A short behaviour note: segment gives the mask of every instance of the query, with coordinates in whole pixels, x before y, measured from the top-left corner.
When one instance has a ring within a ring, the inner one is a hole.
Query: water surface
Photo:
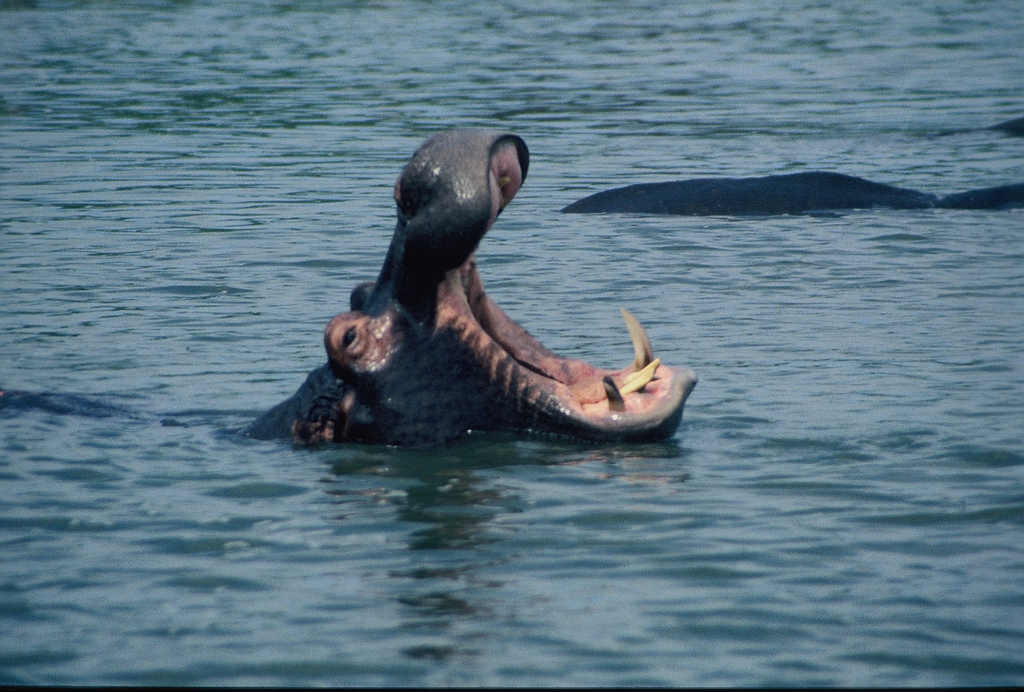
[[[0,387],[51,394],[0,410],[0,681],[49,684],[614,685],[1019,685],[1024,679],[1024,221],[1021,211],[867,211],[818,216],[678,218],[558,215],[564,204],[606,187],[691,177],[764,175],[821,168],[938,194],[1024,181],[1024,140],[978,129],[1022,114],[1024,13],[1018,2],[791,4],[778,8],[759,3],[41,2],[0,9]],[[376,276],[393,226],[392,182],[420,141],[451,125],[505,128],[523,136],[532,151],[529,179],[478,251],[483,279],[496,301],[555,351],[613,366],[633,358],[617,306],[628,306],[646,326],[658,355],[701,376],[674,439],[659,445],[598,445],[477,435],[448,447],[418,452],[359,446],[306,449],[240,438],[233,431],[288,395],[324,360],[320,333],[356,283]]]

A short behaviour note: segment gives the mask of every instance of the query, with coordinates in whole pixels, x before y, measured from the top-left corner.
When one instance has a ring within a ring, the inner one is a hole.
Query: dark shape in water
[[[914,209],[940,208],[973,210],[1010,208],[1024,205],[1024,183],[979,189],[940,197],[936,195],[874,182],[840,173],[813,171],[790,174],[743,178],[708,178],[632,185],[600,192],[581,199],[563,208],[563,213],[626,213],[680,215],[774,215],[875,208]],[[1016,118],[983,129],[1002,132],[1011,136],[1024,136],[1024,118]]]
[[[1024,137],[1024,117],[1020,117],[1003,122],[985,129],[999,131],[1009,136],[1018,137]]]
[[[986,132],[993,131],[1000,132],[1007,136],[1014,137],[1024,137],[1024,117],[1021,117],[1012,119],[983,128],[948,130],[937,134],[942,137],[951,135],[978,132]]]
[[[622,213],[688,215],[774,215],[875,208],[908,209],[944,208],[953,209],[998,209],[1024,205],[1024,183],[974,190],[943,197],[875,182],[844,174],[814,171],[794,174],[747,178],[710,178],[632,185],[600,192],[577,201],[563,208],[563,213]]]
[[[70,415],[94,418],[122,417],[129,418],[135,417],[132,411],[126,408],[101,402],[95,399],[73,394],[67,394],[10,390],[0,390],[0,410],[40,410],[61,415]]]
[[[311,373],[295,395],[252,423],[243,433],[256,438],[291,437],[297,443],[357,441],[401,445],[424,445],[445,442],[470,431],[530,431],[563,434],[582,439],[648,441],[669,438],[678,427],[685,400],[697,381],[691,370],[660,365],[636,319],[624,312],[636,351],[635,363],[614,372],[584,362],[555,355],[504,314],[484,291],[473,252],[526,177],[529,157],[525,143],[516,135],[476,130],[442,132],[422,145],[404,168],[395,186],[398,222],[377,281],[355,287],[350,298],[351,311],[334,317],[324,332],[328,363]],[[611,404],[607,383],[616,394]]]

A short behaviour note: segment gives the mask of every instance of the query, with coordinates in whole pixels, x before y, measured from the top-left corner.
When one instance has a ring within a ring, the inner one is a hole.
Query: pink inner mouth
[[[616,419],[624,414],[649,415],[670,404],[674,371],[664,364],[658,367],[654,378],[639,391],[622,395],[624,411],[611,410],[603,379],[608,375],[619,389],[623,387],[625,378],[635,370],[632,364],[618,370],[601,369],[581,360],[557,356],[508,316],[486,294],[472,254],[462,266],[450,272],[439,288],[438,297],[437,328],[455,329],[492,371],[497,372],[502,368],[501,360],[512,362],[521,369],[520,376],[553,394],[563,405],[585,418],[596,422],[603,418]]]

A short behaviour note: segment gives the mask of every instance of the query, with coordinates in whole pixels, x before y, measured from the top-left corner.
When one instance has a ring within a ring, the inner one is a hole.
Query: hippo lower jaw
[[[638,322],[623,310],[634,344],[636,357],[631,365],[615,371],[598,368],[583,361],[557,356],[512,320],[486,295],[472,254],[462,266],[449,272],[438,288],[435,332],[450,331],[484,369],[492,384],[515,404],[517,421],[482,422],[482,428],[507,429],[564,434],[595,441],[651,441],[669,438],[678,427],[686,399],[698,380],[690,369],[668,367],[653,357],[649,342]]]

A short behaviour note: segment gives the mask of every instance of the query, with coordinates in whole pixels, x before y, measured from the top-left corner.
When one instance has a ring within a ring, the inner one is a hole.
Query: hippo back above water
[[[835,172],[811,171],[797,173],[741,178],[702,178],[664,182],[635,184],[599,192],[572,203],[562,209],[563,213],[619,213],[685,215],[773,215],[884,208],[905,210],[935,208],[971,210],[1002,209],[1024,206],[1024,184],[1011,184],[979,189],[943,196],[893,186]],[[1013,137],[1024,136],[1024,118],[1016,118],[979,130],[960,130],[944,132],[942,136],[960,133],[994,131]]]
[[[782,175],[746,178],[708,178],[632,185],[600,192],[563,207],[563,213],[626,213],[682,215],[774,215],[876,208],[907,209],[947,208],[952,209],[999,209],[1024,205],[1024,183],[980,189],[941,197],[932,194],[897,187],[839,173],[814,171]]]

